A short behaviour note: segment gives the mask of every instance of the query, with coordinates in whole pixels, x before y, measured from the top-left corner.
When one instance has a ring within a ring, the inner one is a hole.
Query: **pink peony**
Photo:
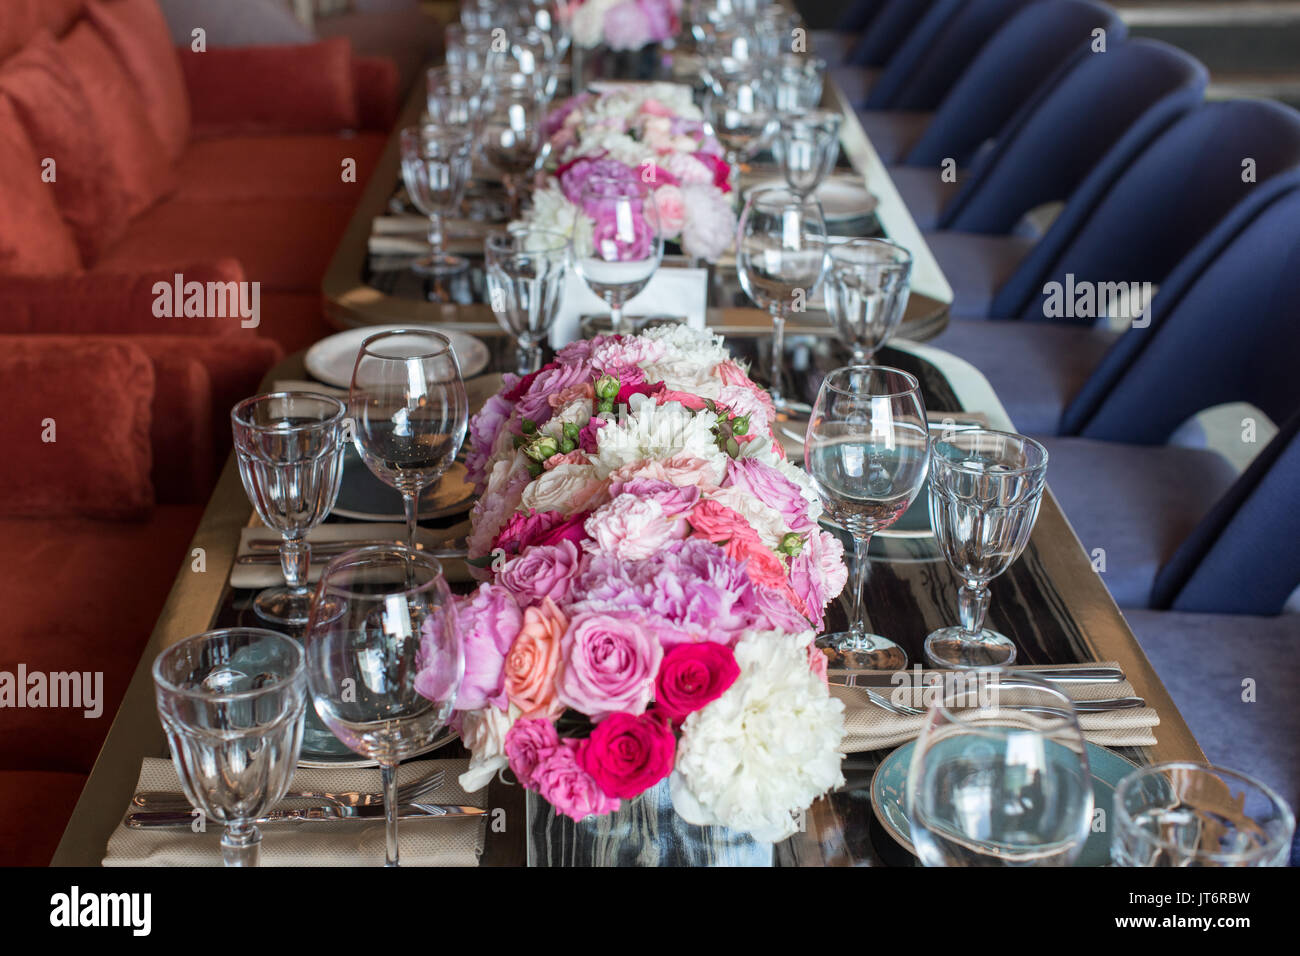
[[[677,486],[694,486],[706,493],[717,488],[722,477],[712,463],[702,459],[680,455],[666,460],[646,459],[621,466],[610,474],[611,484],[638,478],[649,478],[664,481]]]
[[[680,188],[675,185],[661,185],[653,194],[654,201],[662,232],[667,237],[677,236],[685,223],[686,213],[684,198]]]
[[[584,546],[589,550],[608,554],[622,560],[636,560],[650,557],[670,542],[685,537],[689,529],[681,522],[670,520],[657,500],[623,493],[594,512],[584,525],[590,540]]]
[[[643,499],[657,501],[666,517],[671,518],[688,513],[700,499],[700,488],[693,486],[677,486],[667,481],[648,478],[638,478],[611,484],[609,490],[611,497],[627,494]]]
[[[676,741],[668,722],[652,712],[638,716],[616,712],[599,724],[588,738],[578,745],[578,761],[607,795],[627,799],[633,798],[667,777],[673,768]]]
[[[583,612],[574,615],[562,640],[563,665],[558,684],[560,701],[596,721],[620,711],[636,714],[644,711],[651,698],[654,678],[664,653],[660,644],[641,627],[630,624],[629,615]]]
[[[516,722],[505,737],[504,749],[512,771],[522,786],[535,788],[534,776],[538,766],[548,759],[561,744],[554,725],[548,720],[524,718]]]
[[[534,769],[531,777],[534,789],[558,812],[578,821],[592,814],[606,814],[620,809],[620,801],[605,794],[592,776],[577,761],[577,743],[563,739]]]
[[[461,634],[464,660],[464,673],[456,703],[456,710],[479,710],[490,704],[502,710],[508,705],[503,689],[505,656],[523,625],[523,615],[509,590],[494,584],[483,584],[471,595],[457,603],[457,618]],[[417,676],[417,691],[423,685],[431,691],[439,682],[439,675],[426,669]]]

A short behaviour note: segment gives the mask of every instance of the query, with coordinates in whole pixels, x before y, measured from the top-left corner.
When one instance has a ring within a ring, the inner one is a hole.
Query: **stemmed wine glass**
[[[449,23],[444,30],[445,60],[447,67],[462,73],[481,76],[487,69],[489,56],[494,40],[491,28],[481,28],[460,23]]]
[[[804,198],[783,187],[766,187],[751,191],[738,223],[736,247],[736,265],[742,287],[754,303],[770,312],[773,324],[770,385],[769,391],[778,413],[807,412],[807,407],[787,400],[783,395],[782,380],[784,373],[784,329],[787,312],[806,309],[824,272],[827,232],[820,205],[815,198]]]
[[[941,703],[931,705],[912,757],[906,790],[911,839],[924,866],[1070,866],[1087,840],[1092,821],[1093,795],[1086,744],[1070,698],[1059,689],[1027,676],[993,671],[994,680],[980,691],[970,683],[952,686]]]
[[[569,237],[563,234],[519,224],[506,232],[489,236],[485,243],[485,263],[490,305],[500,324],[516,341],[516,373],[524,375],[540,368],[541,346],[556,318],[561,301],[568,264]]]
[[[321,576],[306,633],[307,680],[317,714],[346,747],[380,764],[386,815],[386,866],[398,866],[396,769],[399,762],[428,750],[437,740],[451,714],[464,671],[464,661],[452,598],[438,561],[427,554],[399,546],[380,545],[355,549],[332,560]]]
[[[476,139],[481,126],[484,96],[481,76],[448,66],[430,68],[426,73],[427,111],[432,122],[444,128],[459,128],[468,130],[472,139]]]
[[[486,160],[500,173],[510,201],[512,219],[519,219],[522,200],[521,188],[536,167],[543,151],[542,126],[543,99],[533,76],[523,73],[497,71],[486,78],[484,117],[480,140]]]
[[[842,341],[851,346],[854,364],[868,364],[900,324],[909,298],[912,257],[909,251],[886,239],[868,238],[833,244],[829,250],[824,295],[826,308]]]
[[[932,632],[925,641],[925,656],[934,666],[952,668],[1007,666],[1015,660],[1016,648],[1009,638],[983,625],[990,599],[988,583],[1008,568],[1022,553],[1033,529],[1044,488],[1048,454],[1042,444],[1018,434],[984,429],[948,431],[934,441],[931,455],[929,508],[933,532],[950,567],[963,581],[959,594],[960,626],[943,627]]]
[[[231,412],[234,449],[243,486],[261,521],[281,534],[280,558],[286,586],[265,589],[254,599],[254,610],[262,619],[280,624],[301,625],[306,621],[312,594],[306,583],[312,551],[306,537],[332,510],[341,486],[346,407],[336,398],[308,392],[278,392],[251,397],[237,404]]]
[[[786,52],[768,62],[768,73],[775,108],[783,113],[815,110],[821,101],[827,64],[823,59],[805,54]]]
[[[225,866],[258,866],[262,834],[252,822],[285,796],[294,772],[302,743],[306,705],[305,655],[300,644],[281,633],[251,628],[234,628],[197,634],[172,645],[156,658],[152,667],[157,708],[183,792],[194,808],[226,826],[220,844]]]
[[[779,132],[773,141],[773,151],[780,165],[785,181],[791,190],[804,198],[814,194],[837,161],[839,152],[839,132],[841,121],[839,114],[815,110],[807,113],[794,113],[782,115],[779,121]]]
[[[725,151],[734,186],[741,163],[750,159],[762,149],[775,127],[775,113],[766,74],[757,64],[735,63],[726,68],[710,69],[711,88],[705,99],[705,113],[710,127]]]
[[[914,501],[925,482],[928,463],[929,431],[918,381],[908,373],[888,367],[852,366],[833,370],[823,382],[813,408],[804,445],[805,468],[814,481],[828,517],[845,529],[853,538],[853,559],[851,567],[849,631],[820,637],[816,644],[828,652],[833,670],[845,672],[868,670],[898,670],[906,666],[907,654],[894,642],[866,630],[864,618],[864,592],[868,569],[868,549],[872,534],[895,523]]]
[[[647,285],[663,259],[664,243],[652,190],[638,178],[624,180],[592,175],[582,187],[580,199],[583,211],[593,222],[591,248],[582,248],[574,242],[572,260],[576,270],[592,291],[610,306],[609,330],[613,335],[625,331],[624,307]]]
[[[468,401],[456,356],[447,337],[433,330],[411,329],[387,331],[367,338],[360,348],[352,376],[349,405],[355,446],[365,464],[380,480],[399,491],[404,501],[409,546],[415,548],[419,498],[423,490],[435,484],[452,464],[460,450],[467,429]]]
[[[426,275],[448,275],[463,271],[469,266],[464,257],[447,254],[444,250],[443,218],[459,211],[472,164],[473,128],[429,123],[401,131],[401,160],[403,179],[412,202],[430,220],[429,233],[430,254],[411,265],[415,272]]]
[[[488,72],[503,73],[519,73],[530,77],[544,104],[553,96],[559,80],[555,67],[555,47],[549,35],[535,27],[528,27],[513,33],[508,42],[490,47],[487,62]]]

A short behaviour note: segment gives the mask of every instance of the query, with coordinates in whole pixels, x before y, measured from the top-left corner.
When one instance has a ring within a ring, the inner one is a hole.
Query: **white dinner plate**
[[[821,205],[826,222],[840,222],[862,218],[874,212],[878,202],[877,198],[858,182],[848,178],[832,176],[824,181],[814,193]],[[746,198],[755,189],[773,186],[788,187],[784,180],[774,178],[756,184],[745,191]]]
[[[378,333],[409,328],[436,331],[448,337],[459,364],[462,377],[469,378],[482,372],[488,366],[490,355],[487,345],[474,337],[463,332],[417,324],[367,326],[350,329],[328,337],[318,342],[309,349],[304,360],[307,372],[323,382],[343,388],[349,388],[357,355],[365,339]]]

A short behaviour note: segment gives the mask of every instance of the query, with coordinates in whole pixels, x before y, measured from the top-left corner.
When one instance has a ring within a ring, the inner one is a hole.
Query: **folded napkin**
[[[385,826],[384,820],[262,825],[261,866],[382,866],[385,859]],[[119,824],[108,843],[103,866],[220,866],[221,825],[210,821],[205,832],[196,834],[189,829],[131,829]],[[403,820],[399,822],[400,863],[415,866],[476,866],[483,849],[486,821],[490,813],[474,817]],[[446,769],[445,783],[422,800],[431,803],[486,806],[486,788],[471,797],[458,786],[457,777],[468,767],[468,760],[417,760],[398,768],[399,784],[418,779],[437,769]],[[296,790],[379,791],[379,769],[297,769],[291,787]],[[179,781],[171,760],[149,758],[144,760],[135,791],[152,790],[180,791]],[[311,806],[311,801],[285,801],[285,807]]]
[[[906,716],[893,713],[871,702],[863,689],[831,684],[830,692],[844,703],[846,735],[842,750],[847,753],[894,748],[918,736],[924,720],[924,716]],[[1160,724],[1155,708],[1145,707],[1097,713],[1078,714],[1080,726],[1088,740],[1101,746],[1151,746],[1157,742],[1152,729]],[[1084,684],[1062,683],[1053,685],[1075,700],[1095,700],[1135,696],[1132,685],[1126,680],[1121,682]],[[875,688],[875,693],[889,699],[896,687]],[[1112,662],[1098,662],[1097,666],[1119,666]],[[921,706],[919,701],[903,699],[904,703]],[[1050,670],[1050,666],[1034,666],[1034,670]]]

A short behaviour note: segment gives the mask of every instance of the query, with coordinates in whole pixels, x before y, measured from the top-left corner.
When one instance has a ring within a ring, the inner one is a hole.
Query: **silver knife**
[[[1105,666],[1079,666],[1048,669],[1036,669],[1024,668],[1012,670],[1011,675],[1029,675],[1053,683],[1115,683],[1125,680],[1121,668]],[[915,685],[915,671],[836,671],[833,666],[829,672],[829,683],[844,686],[866,687],[876,689]],[[926,670],[921,672],[922,681],[933,675],[962,675],[979,674],[975,671]],[[902,674],[902,680],[896,679]]]
[[[251,822],[258,825],[279,823],[332,822],[360,820],[381,821],[386,817],[383,805],[351,806],[322,806],[298,809],[279,809],[271,811]],[[197,817],[196,811],[150,811],[138,810],[127,813],[123,825],[133,829],[191,827]],[[412,803],[398,806],[398,819],[450,819],[487,814],[486,808],[459,805]]]
[[[236,564],[279,565],[280,559],[278,552],[272,553],[259,553],[240,554],[236,559]],[[468,554],[466,549],[443,548],[422,549],[424,553],[438,560],[450,560],[467,558]],[[316,558],[324,559],[338,556],[355,547],[361,547],[365,545],[358,544],[339,551],[312,549],[313,564]]]

